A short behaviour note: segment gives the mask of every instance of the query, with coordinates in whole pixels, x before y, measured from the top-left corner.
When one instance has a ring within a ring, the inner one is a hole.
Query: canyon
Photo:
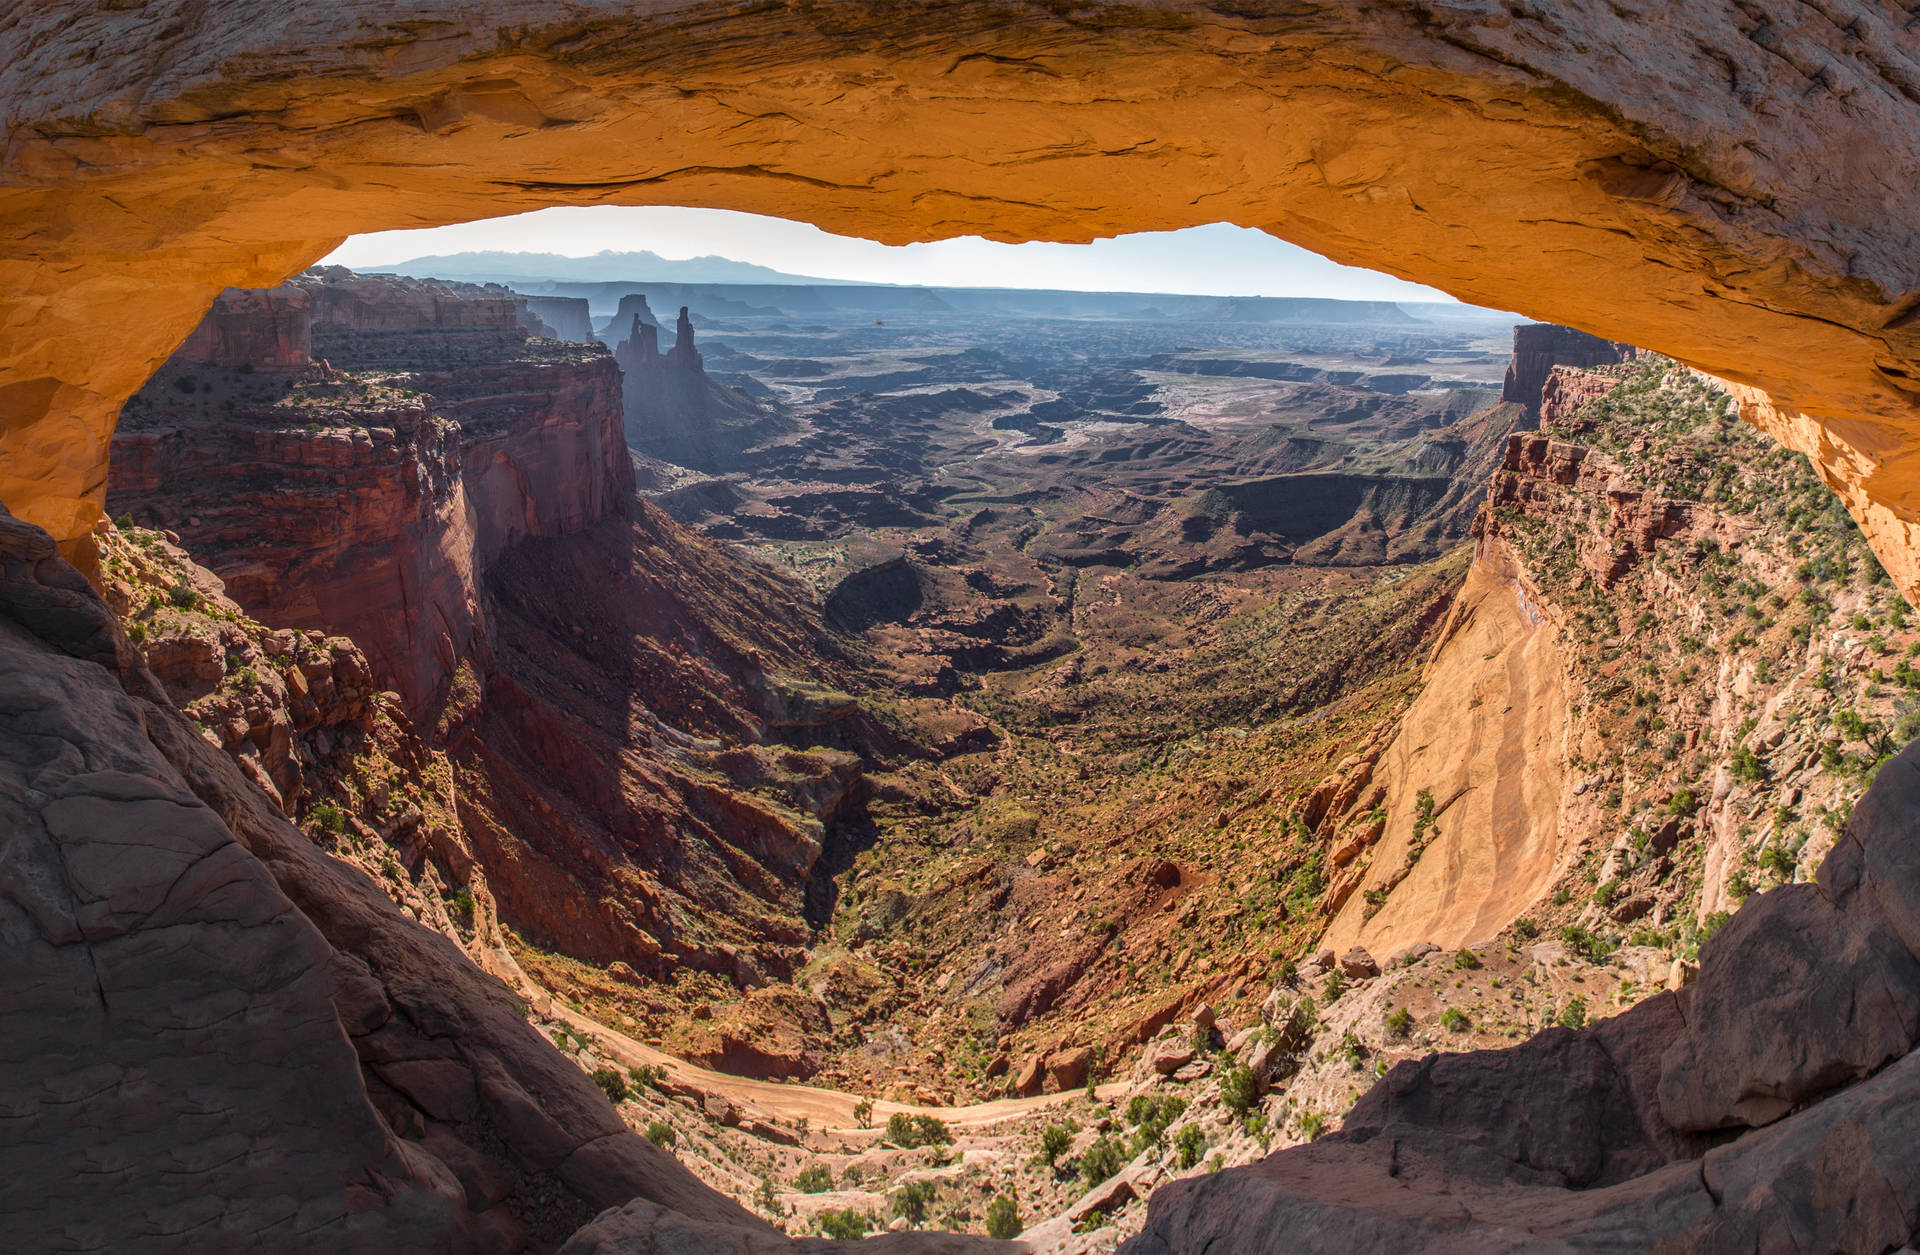
[[[1620,345],[1488,315],[1328,323],[849,317],[801,331],[771,302],[704,335],[764,422],[694,468],[627,448],[619,361],[603,342],[561,341],[508,289],[317,270],[278,289],[231,293],[126,409],[116,458],[91,646],[41,603],[87,596],[44,555],[7,604],[35,641],[107,661],[114,689],[179,714],[143,716],[149,742],[229,827],[320,932],[307,941],[352,1042],[368,1136],[406,1169],[356,1224],[500,1250],[777,1242],[776,1228],[849,1234],[921,1188],[929,1224],[978,1233],[985,1201],[1012,1200],[1031,1250],[1171,1249],[1285,1233],[1343,1251],[1380,1223],[1379,1191],[1324,1183],[1366,1171],[1383,1138],[1437,1156],[1428,1190],[1583,1187],[1596,1177],[1524,1148],[1450,1162],[1485,1083],[1473,1067],[1522,1070],[1541,1131],[1568,1121],[1557,1078],[1596,1041],[1632,1120],[1552,1133],[1612,1191],[1699,1159],[1702,1117],[1679,1113],[1676,1005],[1739,1006],[1727,915],[1765,883],[1807,887],[1892,738],[1908,733],[1905,603],[1806,464],[1742,431],[1724,386]],[[1609,1208],[1655,1230],[1775,1215],[1759,1186],[1743,1213],[1666,1193]],[[1818,1038],[1859,1076],[1904,1052],[1898,1025],[1853,1020]],[[1766,1126],[1839,1075],[1817,1063],[1792,1100],[1741,1117]],[[1397,1213],[1429,1242],[1441,1204],[1414,1194]],[[727,418],[667,403],[688,435]],[[700,355],[681,356],[689,386],[714,389]],[[1588,1214],[1539,1196],[1568,1234]],[[1721,1027],[1696,1054],[1767,1030]],[[982,1239],[898,1232],[928,1250]],[[21,553],[48,555],[50,541],[20,524]],[[1750,1160],[1785,1173],[1793,1148]]]
[[[7,11],[0,263],[0,715],[9,1144],[0,1210],[23,1249],[823,1250],[882,1226],[878,1250],[1182,1251],[1904,1249],[1920,1227],[1908,1157],[1920,942],[1910,907],[1919,561],[1913,543],[1914,243],[1897,174],[1915,165],[1913,24],[1886,5],[1095,4],[1080,6],[415,5],[283,10],[161,2]],[[349,232],[588,202],[700,204],[776,212],[894,242],[961,234],[1058,239],[1231,220],[1566,328],[1394,307],[1314,311],[1275,297],[1150,312],[1093,298],[1017,309],[914,291],[804,301],[806,284],[657,286],[676,347],[629,283],[483,283],[303,270]]]
[[[1883,171],[1912,166],[1913,53],[1902,16],[1873,5],[1789,6],[1760,18],[1730,0],[1684,13],[1583,1],[1536,12],[1346,0],[1304,12],[1112,0],[1074,17],[1035,3],[1002,15],[949,4],[935,16],[854,6],[792,11],[687,0],[637,13],[517,7],[499,22],[462,6],[411,8],[403,20],[370,3],[290,14],[235,0],[220,7],[37,5],[7,15],[5,213],[33,227],[4,256],[4,467],[0,497],[79,556],[101,505],[113,418],[225,287],[277,284],[355,230],[421,226],[562,203],[694,204],[785,214],[890,242],[977,232],[999,239],[1066,239],[1224,220],[1268,230],[1334,258],[1434,284],[1457,295],[1652,348],[1740,385],[1743,414],[1822,465],[1904,588],[1915,587],[1905,465],[1915,363],[1909,238]],[[135,306],[147,315],[107,347],[95,330]],[[1862,162],[1834,136],[1872,135],[1880,157]],[[170,72],[147,72],[157,48]]]

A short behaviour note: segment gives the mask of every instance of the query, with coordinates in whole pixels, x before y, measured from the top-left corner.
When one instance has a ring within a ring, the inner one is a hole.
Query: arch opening
[[[1920,587],[1912,523],[1916,241],[1883,172],[1913,168],[1919,144],[1895,16],[1865,10],[1847,25],[1797,10],[1756,38],[1738,4],[1643,14],[1586,2],[1521,16],[1345,4],[1302,14],[1194,4],[979,10],[770,9],[698,2],[631,12],[534,9],[483,32],[464,8],[388,24],[357,11],[297,13],[266,29],[221,12],[49,5],[8,18],[28,52],[0,72],[10,100],[0,212],[28,227],[0,248],[0,501],[84,559],[106,488],[115,417],[226,288],[276,285],[357,230],[418,226],[565,203],[692,204],[782,214],[880,239],[1069,239],[1214,222],[1233,222],[1472,299],[1649,347],[1732,384],[1747,421],[1812,457],[1906,593]],[[741,1218],[607,1128],[597,1151],[534,1117],[512,1130],[588,1212],[645,1179],[649,1198],[726,1225]],[[579,1078],[550,1076],[528,1055],[528,1100],[474,1060],[475,1093],[381,1057],[370,1092],[523,1116],[528,1105],[567,1108]],[[392,1149],[392,1129],[369,1115],[353,1133],[390,1156],[388,1177],[444,1201],[459,1190]],[[751,763],[772,790],[832,781],[837,759]],[[1513,474],[1563,486],[1581,472],[1551,446],[1519,448]],[[79,76],[67,64],[75,47],[164,50],[170,71],[156,80],[130,55],[110,55]],[[304,869],[271,822],[221,796],[237,832]],[[1376,762],[1405,775],[1405,755],[1340,766],[1328,797],[1364,802]],[[1780,1113],[1716,1100],[1713,1077],[1691,1119],[1703,1130]],[[537,569],[498,595],[520,625],[538,624]],[[839,709],[833,689],[805,684],[776,697],[813,720]],[[389,995],[348,976],[334,996],[377,1021]],[[909,612],[928,591],[876,563],[871,573]],[[1395,828],[1453,800],[1414,795],[1378,817]],[[1174,887],[1157,865],[1139,869],[1142,911]],[[1831,139],[1865,130],[1883,139],[1871,163]],[[1479,649],[1502,625],[1439,621]],[[522,1026],[499,1022],[468,1025],[488,1050]],[[672,740],[634,705],[615,712],[625,727]],[[439,619],[437,658],[457,658],[458,621]],[[1677,791],[1647,841],[1690,817]],[[1524,695],[1541,674],[1517,666],[1495,680]],[[505,686],[488,696],[524,716],[533,697]],[[181,774],[202,750],[185,735],[169,742]],[[1258,493],[1240,493],[1222,511],[1271,512]],[[555,770],[573,767],[554,740],[535,747]],[[427,1017],[430,1000],[407,988],[393,1002]],[[739,955],[709,936],[715,971]],[[993,815],[1017,832],[1032,815]]]
[[[1816,458],[1905,588],[1914,588],[1905,464],[1916,365],[1912,253],[1871,169],[1853,168],[1825,136],[1865,125],[1891,145],[1918,144],[1893,73],[1850,54],[1857,44],[1899,40],[1878,14],[1841,30],[1813,17],[1774,32],[1815,64],[1846,66],[1847,102],[1808,86],[1745,36],[1733,5],[1710,14],[1618,14],[1599,5],[1493,24],[1462,14],[1435,25],[1367,8],[1312,16],[1223,14],[1207,6],[1104,6],[1092,24],[1035,9],[1015,21],[958,9],[937,25],[900,15],[765,11],[689,3],[611,19],[530,21],[492,32],[398,23],[370,43],[315,14],[253,39],[244,66],[217,55],[236,34],[212,20],[173,27],[144,7],[95,14],[74,25],[58,5],[19,17],[30,53],[9,66],[8,216],[37,226],[7,250],[0,500],[73,547],[97,517],[112,416],[224,287],[270,285],[327,253],[351,231],[429,225],[548,205],[680,203],[778,213],[894,243],[962,234],[1067,240],[1228,220],[1479,302],[1645,345],[1745,387],[1751,420]],[[78,78],[56,66],[79,30],[109,46],[167,46],[178,70],[134,105],[123,92],[124,63]],[[105,343],[96,331],[129,307],[143,310],[139,325]],[[1878,169],[1913,164],[1888,150]],[[1617,49],[1592,61],[1573,47]]]

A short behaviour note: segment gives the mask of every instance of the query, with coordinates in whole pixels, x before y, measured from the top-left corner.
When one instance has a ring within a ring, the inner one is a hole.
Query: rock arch
[[[1744,386],[1747,418],[1815,457],[1909,595],[1920,589],[1920,224],[1910,205],[1920,154],[1920,21],[1885,0],[1780,1],[1763,17],[1736,0],[1567,0],[1545,7],[1504,0],[1032,0],[761,4],[735,0],[435,0],[288,5],[259,0],[47,0],[0,15],[5,134],[0,200],[0,501],[78,551],[97,516],[117,408],[191,328],[222,286],[277,283],[356,231],[437,224],[558,204],[677,203],[769,212],[894,242],[976,232],[1003,240],[1060,239],[1230,220],[1489,304],[1646,345]]]

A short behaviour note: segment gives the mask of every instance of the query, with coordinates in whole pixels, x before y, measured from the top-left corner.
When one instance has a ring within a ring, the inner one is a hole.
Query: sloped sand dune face
[[[1904,211],[1905,173],[1920,167],[1919,54],[1898,10],[1861,1],[1784,8],[1757,26],[1735,0],[1675,6],[1576,0],[1542,9],[1339,0],[1309,7],[1175,3],[1010,4],[472,3],[270,5],[261,0],[109,6],[53,0],[0,17],[7,120],[0,186],[0,499],[77,552],[98,511],[113,415],[226,285],[272,285],[355,231],[428,225],[558,204],[677,203],[771,212],[894,242],[978,232],[1000,239],[1066,239],[1230,220],[1501,307],[1647,346],[1756,389],[1772,430],[1817,453],[1909,592],[1920,582],[1909,530],[1920,489],[1912,416],[1920,367],[1920,226]]]
[[[1349,898],[1322,943],[1339,951],[1357,943],[1383,958],[1421,941],[1448,948],[1491,939],[1552,885],[1559,855],[1568,708],[1564,660],[1558,650],[1558,629],[1537,607],[1503,541],[1483,539],[1425,678],[1425,685],[1380,760],[1372,781],[1386,789],[1386,826],[1360,890]],[[1421,789],[1435,802],[1432,834],[1422,848],[1414,849],[1415,813]],[[1390,905],[1372,915],[1364,892],[1390,889]]]

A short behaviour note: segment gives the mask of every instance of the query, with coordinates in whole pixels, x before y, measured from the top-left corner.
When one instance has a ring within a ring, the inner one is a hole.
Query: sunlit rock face
[[[0,17],[7,117],[0,194],[0,499],[74,548],[98,515],[112,416],[225,287],[276,284],[354,231],[424,226],[563,203],[677,203],[779,214],[893,242],[977,232],[1000,239],[1067,239],[1229,220],[1491,304],[1656,349],[1751,388],[1755,419],[1816,456],[1908,591],[1920,584],[1912,527],[1920,501],[1913,413],[1920,386],[1920,228],[1907,203],[1920,155],[1920,52],[1900,10],[1859,0],[1780,6],[1762,18],[1734,0],[1676,6],[1584,0],[1534,7],[1340,0],[1309,6],[1170,2],[975,6],[527,3],[268,5],[261,0],[109,6],[53,0]]]

